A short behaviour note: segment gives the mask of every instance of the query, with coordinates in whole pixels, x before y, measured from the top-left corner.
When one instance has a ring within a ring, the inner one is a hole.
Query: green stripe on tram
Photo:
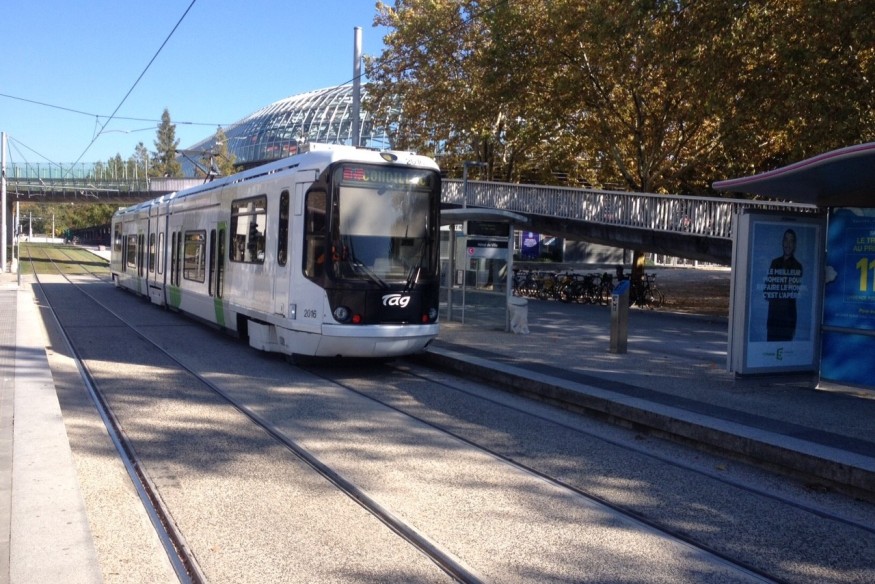
[[[224,306],[223,301],[219,298],[214,298],[214,302],[215,316],[217,325],[225,328],[225,317]]]
[[[181,304],[181,300],[182,292],[180,288],[175,286],[168,286],[168,303],[172,308],[179,309]]]

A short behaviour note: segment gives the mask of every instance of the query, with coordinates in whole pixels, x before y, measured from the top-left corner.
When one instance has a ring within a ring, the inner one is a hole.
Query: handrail
[[[814,205],[773,201],[673,195],[482,181],[464,181],[456,179],[444,179],[442,191],[442,203],[505,210],[526,214],[546,216],[656,231],[680,233],[731,240],[733,216],[744,209],[752,209],[799,213],[817,213],[819,208]],[[68,191],[95,198],[103,194],[137,194],[145,200],[161,193],[170,193],[202,184],[203,179],[190,179],[142,177],[130,178],[96,178],[93,174],[89,176],[85,165],[65,170],[62,165],[38,165],[12,165],[7,172],[7,181],[12,192],[31,196]],[[467,183],[467,201],[463,192]]]
[[[516,184],[482,181],[467,181],[467,201],[464,192],[465,185],[462,180],[444,179],[441,202],[450,204],[501,209],[527,214],[541,215],[651,230],[673,232],[719,238],[732,239],[732,216],[743,209],[814,213],[819,209],[813,205],[770,201],[656,194],[563,187]]]

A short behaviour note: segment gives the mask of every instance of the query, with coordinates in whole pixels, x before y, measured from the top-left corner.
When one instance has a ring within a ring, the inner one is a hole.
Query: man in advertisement
[[[737,284],[746,293],[736,294],[733,314],[739,335],[733,335],[732,369],[743,374],[770,371],[808,371],[817,365],[818,326],[820,311],[819,290],[822,285],[823,235],[824,220],[820,217],[794,217],[789,219],[769,213],[752,213],[744,215],[739,235],[741,248],[737,268],[743,276]],[[779,255],[775,253],[776,248],[781,250]]]
[[[802,264],[795,258],[797,235],[793,229],[787,229],[784,233],[782,239],[782,255],[771,261],[764,288],[764,297],[768,303],[767,324],[767,342],[792,341],[795,336],[797,324],[797,301],[802,283],[803,269]]]

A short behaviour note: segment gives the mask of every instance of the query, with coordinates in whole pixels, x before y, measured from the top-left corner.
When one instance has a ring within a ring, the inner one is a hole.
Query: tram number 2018
[[[306,318],[314,319],[318,318],[318,311],[315,309],[305,309],[303,312],[303,317]]]

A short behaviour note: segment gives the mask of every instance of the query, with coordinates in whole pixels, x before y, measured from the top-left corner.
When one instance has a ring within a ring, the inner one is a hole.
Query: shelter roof
[[[825,153],[775,170],[752,176],[714,182],[713,188],[720,191],[743,192],[767,196],[792,202],[812,204],[823,207],[875,207],[875,141]]]
[[[521,226],[526,225],[530,222],[526,216],[506,210],[477,208],[456,208],[454,209],[443,209],[440,211],[441,225],[459,224],[465,221],[488,221],[509,223]]]

